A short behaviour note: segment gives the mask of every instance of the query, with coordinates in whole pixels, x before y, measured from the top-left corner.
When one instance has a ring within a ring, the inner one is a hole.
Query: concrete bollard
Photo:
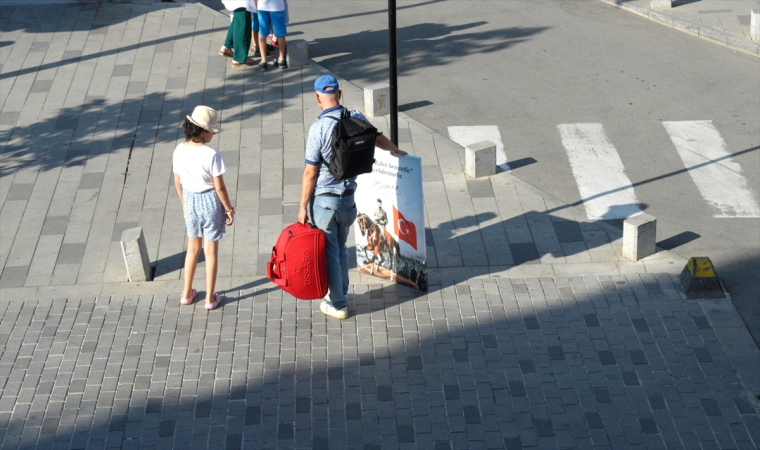
[[[753,41],[760,42],[760,11],[751,10],[750,29],[750,36]]]
[[[390,93],[388,84],[380,83],[365,87],[364,92],[364,112],[369,118],[378,117],[390,114]]]
[[[653,9],[671,9],[672,7],[672,0],[650,0],[650,8]]]
[[[494,175],[496,172],[496,145],[490,141],[482,141],[465,147],[466,155],[466,164],[465,171],[466,175],[472,178],[477,178]]]
[[[637,261],[655,253],[656,249],[656,218],[647,214],[639,214],[625,220],[623,232],[623,256],[633,261]]]
[[[308,66],[310,62],[308,54],[308,46],[306,40],[298,39],[293,40],[287,39],[287,51],[286,56],[288,68],[295,68],[304,66]]]
[[[121,246],[128,275],[129,282],[152,281],[151,267],[144,235],[140,227],[128,229],[123,231],[121,239]]]

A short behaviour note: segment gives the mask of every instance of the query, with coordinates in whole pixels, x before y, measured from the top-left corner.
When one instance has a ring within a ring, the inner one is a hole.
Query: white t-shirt
[[[283,11],[285,8],[285,0],[258,0],[258,10],[263,11],[273,11],[271,12]]]
[[[248,11],[253,12],[257,12],[256,5],[253,0],[222,0],[223,5],[228,11],[232,12],[236,9],[245,7]]]
[[[207,145],[199,146],[194,146],[181,143],[176,148],[173,154],[173,172],[179,175],[183,189],[197,193],[205,191],[214,188],[213,178],[221,175],[228,170],[220,154],[215,150]]]

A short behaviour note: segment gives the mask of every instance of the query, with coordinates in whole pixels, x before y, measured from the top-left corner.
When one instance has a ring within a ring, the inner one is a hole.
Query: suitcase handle
[[[275,269],[277,265],[284,261],[276,261],[276,252],[274,246],[272,252],[272,257],[270,261],[266,266],[267,270],[267,278],[274,282],[277,285],[282,287],[287,286],[287,281],[281,278],[275,278],[276,274],[275,273]]]
[[[310,221],[308,221],[304,223],[297,222],[292,225],[300,227],[307,226],[307,225],[312,229],[318,229],[318,228],[315,224]],[[290,236],[291,238],[293,235],[293,234],[292,230],[289,230]]]
[[[274,281],[274,270],[276,255],[275,247],[273,247],[272,252],[270,259],[270,262],[266,264],[266,265],[267,275],[266,273],[267,278],[273,281]]]
[[[281,278],[275,278],[274,267],[275,267],[277,263],[271,262],[267,264],[267,278],[279,286],[283,287],[288,285],[286,280],[285,280]]]

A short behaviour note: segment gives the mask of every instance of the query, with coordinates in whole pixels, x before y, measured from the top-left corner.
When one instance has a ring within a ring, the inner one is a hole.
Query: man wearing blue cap
[[[327,299],[321,303],[320,309],[324,314],[340,319],[347,319],[348,261],[346,245],[349,231],[357,215],[354,192],[358,186],[354,177],[338,181],[331,174],[328,167],[332,156],[331,141],[331,134],[338,122],[327,117],[340,118],[344,108],[340,103],[341,93],[337,80],[331,75],[323,75],[314,82],[316,100],[322,111],[310,128],[305,153],[305,165],[298,219],[299,223],[305,223],[308,216],[308,206],[311,205],[311,216],[315,225],[325,233],[329,294]],[[385,150],[397,157],[407,155],[382,134],[376,138],[376,147]],[[350,116],[370,123],[360,112],[353,110]]]

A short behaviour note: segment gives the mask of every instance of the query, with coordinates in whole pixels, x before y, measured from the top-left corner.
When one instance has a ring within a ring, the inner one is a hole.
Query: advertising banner
[[[375,161],[372,173],[361,175],[357,178],[358,187],[355,197],[358,213],[355,225],[355,236],[358,271],[379,277],[417,289],[427,290],[425,224],[421,161],[419,157],[409,155],[398,158],[383,150],[376,148]]]

